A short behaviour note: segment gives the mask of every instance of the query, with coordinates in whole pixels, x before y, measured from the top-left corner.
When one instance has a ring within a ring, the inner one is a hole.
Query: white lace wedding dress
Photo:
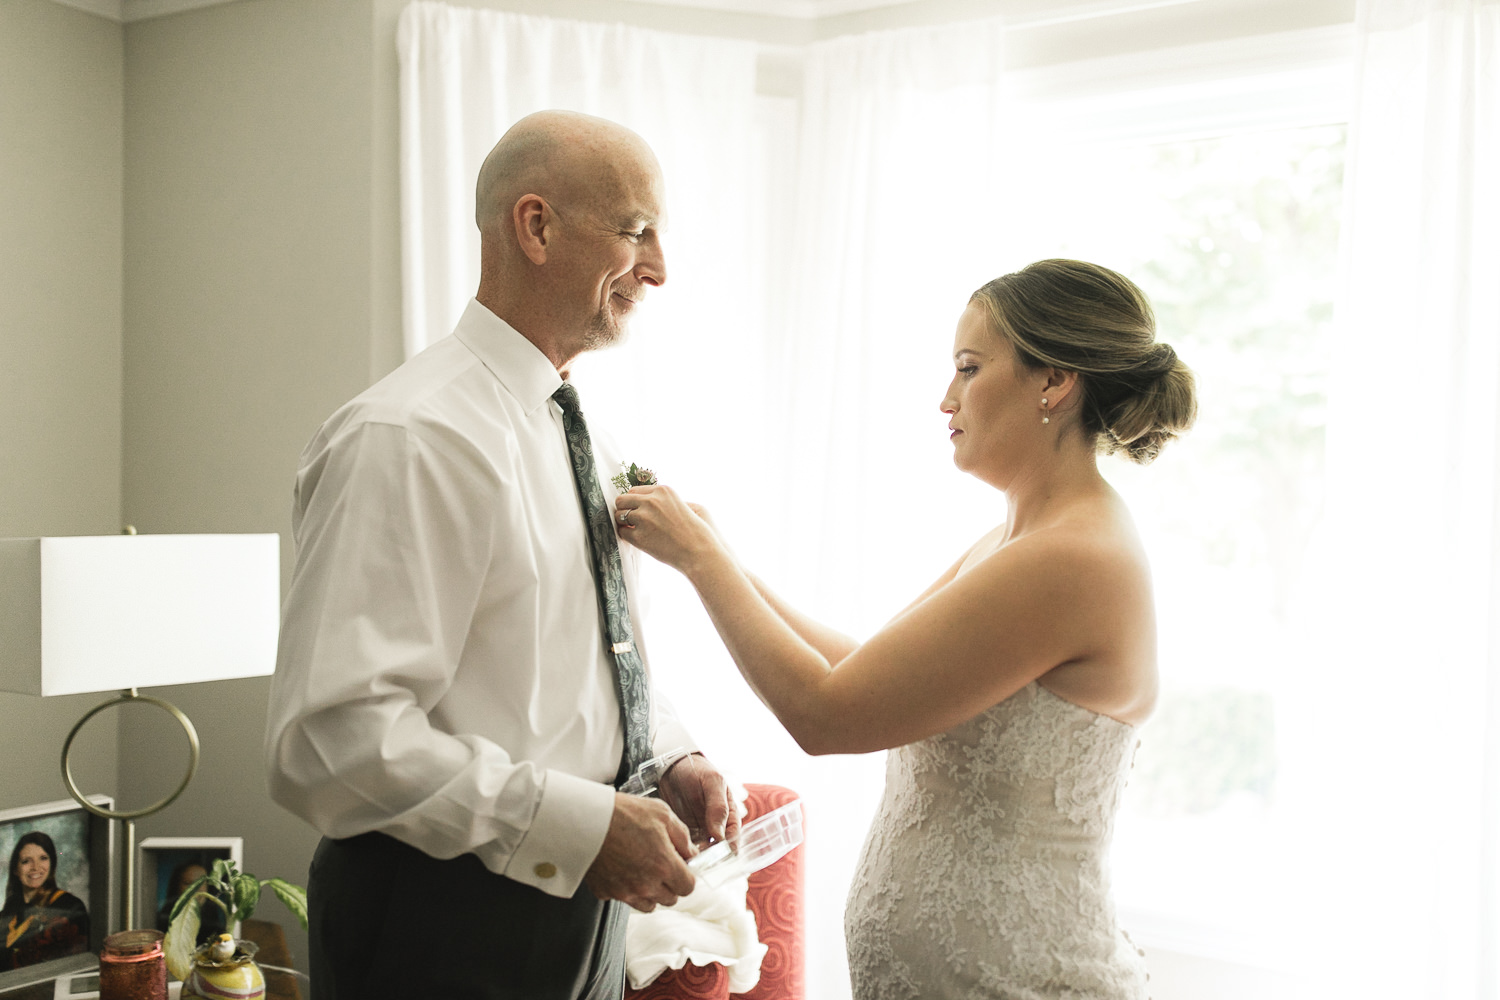
[[[949,731],[889,752],[884,798],[868,836],[848,900],[845,922],[854,1000],[1145,1000],[1147,975],[1139,952],[1118,927],[1109,892],[1108,850],[1116,812],[1137,742],[1135,728],[1070,703],[1033,682],[1005,701]]]

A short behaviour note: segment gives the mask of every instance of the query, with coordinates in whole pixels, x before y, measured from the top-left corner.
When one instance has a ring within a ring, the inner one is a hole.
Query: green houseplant
[[[240,872],[233,861],[218,858],[210,872],[187,887],[171,909],[164,945],[167,969],[175,978],[187,982],[194,971],[198,950],[197,939],[201,922],[200,912],[203,905],[212,904],[225,912],[228,927],[252,916],[264,890],[269,887],[305,928],[309,924],[306,889],[278,878],[260,879],[251,874]]]

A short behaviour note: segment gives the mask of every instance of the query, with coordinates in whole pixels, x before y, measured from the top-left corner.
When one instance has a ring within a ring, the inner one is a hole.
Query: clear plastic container
[[[643,796],[650,796],[656,792],[661,779],[674,764],[688,755],[683,748],[675,748],[667,753],[649,760],[639,765],[631,776],[618,790],[622,793]]]
[[[745,877],[774,863],[803,842],[803,819],[802,804],[799,798],[757,818],[742,827],[737,842],[724,841],[710,847],[690,860],[688,866],[698,878],[705,880],[710,886],[718,887],[734,879]]]

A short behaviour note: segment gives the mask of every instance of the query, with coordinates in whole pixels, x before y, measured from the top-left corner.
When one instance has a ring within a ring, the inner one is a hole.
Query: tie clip
[[[633,642],[629,640],[621,642],[617,642],[612,645],[611,649],[614,654],[621,654],[633,650]]]

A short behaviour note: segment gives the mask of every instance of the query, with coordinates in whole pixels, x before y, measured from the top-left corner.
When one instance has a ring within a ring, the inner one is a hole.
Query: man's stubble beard
[[[628,327],[623,319],[611,323],[611,317],[605,312],[594,317],[584,332],[582,349],[586,352],[599,350],[622,344],[628,337]]]

